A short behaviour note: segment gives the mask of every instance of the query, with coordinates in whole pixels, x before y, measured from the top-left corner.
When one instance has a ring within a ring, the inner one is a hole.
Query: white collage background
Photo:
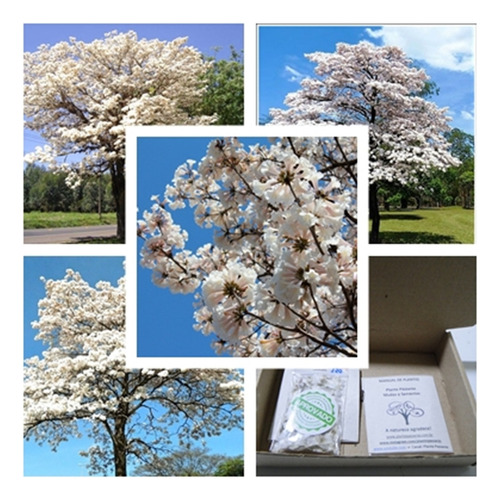
[[[84,12],[70,13],[63,2],[49,1],[40,4],[23,1],[23,8],[15,8],[7,17],[2,35],[2,52],[12,77],[3,76],[2,87],[7,110],[2,125],[4,148],[7,152],[1,198],[4,215],[3,245],[6,256],[2,259],[4,332],[7,342],[3,349],[2,372],[6,393],[3,399],[1,416],[7,444],[3,476],[6,480],[6,489],[43,498],[65,498],[70,491],[79,497],[112,494],[130,498],[143,494],[180,494],[187,497],[228,498],[238,495],[248,497],[272,493],[300,499],[312,492],[328,491],[357,498],[378,495],[373,487],[383,481],[383,490],[405,491],[405,498],[418,498],[424,486],[427,492],[440,486],[443,478],[432,477],[420,478],[385,478],[369,477],[355,483],[347,477],[260,478],[255,476],[255,411],[256,369],[310,366],[315,364],[287,359],[277,364],[273,359],[197,359],[197,367],[216,367],[244,368],[245,375],[245,478],[128,478],[123,481],[110,478],[24,478],[22,448],[22,347],[23,291],[22,287],[23,259],[30,256],[123,256],[130,262],[137,261],[135,242],[131,237],[124,246],[81,247],[77,245],[48,245],[30,247],[23,244],[22,229],[21,163],[22,159],[22,36],[24,23],[120,23],[133,21],[139,23],[243,23],[245,27],[245,125],[236,134],[254,136],[265,135],[257,124],[256,25],[261,24],[362,24],[366,25],[436,23],[476,24],[477,34],[476,131],[476,215],[475,241],[474,245],[426,246],[369,246],[367,239],[368,220],[359,229],[360,282],[367,279],[367,263],[370,256],[399,255],[453,255],[476,256],[478,264],[478,356],[481,375],[478,380],[479,418],[478,422],[479,458],[477,477],[447,480],[445,487],[459,499],[475,495],[479,484],[494,476],[492,455],[498,451],[494,430],[485,415],[494,415],[494,398],[483,396],[495,390],[493,376],[498,343],[495,310],[497,293],[498,267],[496,252],[498,170],[496,164],[494,120],[497,116],[496,81],[492,73],[495,65],[496,27],[488,9],[469,9],[459,12],[424,1],[406,11],[396,1],[375,5],[369,2],[341,5],[321,1],[274,6],[261,2],[238,6],[230,2],[194,2],[176,7],[153,1],[148,6],[126,1],[116,8],[92,1],[85,3]],[[127,187],[128,235],[135,234],[136,208],[134,204],[134,179]],[[128,269],[127,299],[130,313],[126,321],[135,322],[134,267]],[[360,288],[359,311],[368,311],[367,291]],[[133,339],[127,338],[130,364],[135,365]],[[360,326],[360,346],[367,331],[367,322]],[[367,214],[367,200],[359,203],[359,214]],[[133,128],[127,140],[142,135],[142,130]],[[368,361],[366,337],[362,358],[364,365]],[[181,360],[179,364],[192,367],[192,360]],[[215,134],[213,129],[196,134]]]

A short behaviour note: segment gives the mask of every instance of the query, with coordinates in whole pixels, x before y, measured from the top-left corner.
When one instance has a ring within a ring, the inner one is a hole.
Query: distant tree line
[[[168,456],[162,457],[158,457],[151,462],[145,463],[137,468],[133,473],[137,476],[232,476],[244,476],[244,461],[243,456],[229,457],[222,454],[213,454],[205,447],[195,447],[193,448],[185,448],[172,451]]]
[[[418,174],[418,180],[404,185],[395,183],[382,183],[379,189],[378,196],[379,204],[387,210],[396,209],[453,206],[461,206],[467,209],[474,208],[474,136],[455,128],[447,134],[447,138],[451,145],[451,153],[461,161],[461,166],[450,168],[444,171],[436,168],[425,174]]]
[[[66,174],[62,172],[55,173],[35,164],[29,164],[24,171],[24,212],[38,211],[45,212],[62,212],[107,213],[116,211],[111,185],[111,179],[109,174],[103,174],[97,177],[93,176],[83,179],[80,185],[76,187],[69,187],[66,183]]]

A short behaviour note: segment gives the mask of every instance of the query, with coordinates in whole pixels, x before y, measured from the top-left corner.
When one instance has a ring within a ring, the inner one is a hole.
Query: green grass
[[[89,213],[57,212],[33,212],[24,212],[24,229],[52,228],[61,227],[77,227],[84,226],[107,225],[116,224],[116,214],[112,213],[102,214],[101,218],[96,214]]]
[[[413,210],[381,211],[380,239],[382,243],[394,244],[407,243],[474,243],[474,210],[453,206],[454,207],[432,208]]]

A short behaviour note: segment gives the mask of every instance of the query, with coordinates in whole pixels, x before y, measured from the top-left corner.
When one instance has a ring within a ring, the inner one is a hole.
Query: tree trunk
[[[125,430],[127,419],[126,414],[122,413],[126,408],[121,408],[122,404],[119,404],[119,415],[116,416],[115,423],[113,441],[115,476],[127,476],[127,443]]]
[[[117,223],[117,237],[121,242],[125,243],[125,161],[121,158],[112,166],[111,171],[112,189],[116,207]]]
[[[380,216],[377,197],[378,187],[376,183],[372,183],[369,188],[369,216],[372,222],[372,223],[369,241],[371,243],[380,243]]]

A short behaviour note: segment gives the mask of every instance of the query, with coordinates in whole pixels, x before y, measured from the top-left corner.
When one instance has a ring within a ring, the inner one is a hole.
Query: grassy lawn
[[[460,243],[474,243],[474,211],[455,206],[454,207],[432,208],[415,210],[381,211],[381,218],[380,235],[382,243]]]
[[[61,227],[78,227],[85,226],[108,225],[116,224],[116,214],[112,213],[102,214],[101,218],[96,214],[89,213],[43,212],[33,212],[24,212],[24,229],[52,228]]]

